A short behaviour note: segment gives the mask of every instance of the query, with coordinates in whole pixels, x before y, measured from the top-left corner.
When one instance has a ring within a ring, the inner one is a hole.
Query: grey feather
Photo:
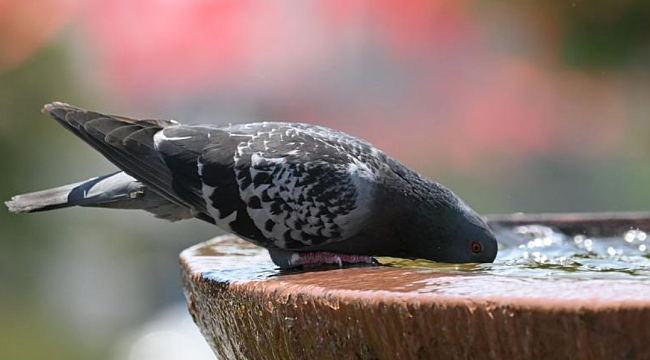
[[[4,202],[12,213],[24,213],[44,211],[74,206],[114,208],[121,209],[139,209],[147,211],[153,214],[157,217],[172,221],[187,219],[192,217],[188,209],[179,206],[167,200],[149,189],[140,182],[123,172],[119,172],[94,178],[80,182],[46,190],[14,196],[10,201]]]
[[[169,126],[175,123],[171,121],[157,120],[139,120],[116,116],[105,115],[68,105],[63,103],[55,102],[44,107],[43,111],[51,116],[63,126],[75,134],[105,156],[110,161],[130,174],[135,175],[156,192],[170,201],[182,206],[190,207],[188,203],[176,196],[172,189],[172,175],[161,160],[154,154],[147,154],[147,156],[137,156],[124,147],[124,143],[112,146],[105,141],[106,134],[118,128],[126,126],[133,130],[122,135],[126,136],[145,127],[154,127],[160,129],[164,126]]]

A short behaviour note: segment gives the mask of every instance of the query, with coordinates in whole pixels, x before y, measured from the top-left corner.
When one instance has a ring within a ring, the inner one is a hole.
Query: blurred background
[[[112,165],[39,111],[44,103],[58,100],[101,111],[135,117],[172,118],[183,122],[224,124],[260,120],[307,122],[336,128],[366,139],[408,165],[450,187],[481,213],[650,210],[650,2],[643,0],[595,1],[391,0],[0,0],[0,199],[114,171]],[[146,213],[75,209],[28,215],[12,215],[0,209],[0,359],[113,359],[117,360],[214,359],[186,313],[176,256],[185,247],[219,234],[218,230],[197,220],[171,224],[153,218]]]

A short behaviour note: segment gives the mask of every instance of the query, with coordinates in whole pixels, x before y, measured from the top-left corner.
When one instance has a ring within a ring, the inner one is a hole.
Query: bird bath
[[[650,357],[650,238],[646,240],[646,231],[650,231],[650,214],[575,214],[541,215],[495,215],[488,218],[500,241],[500,252],[495,263],[455,265],[385,258],[376,259],[385,266],[322,269],[311,271],[278,271],[265,251],[228,234],[187,249],[180,255],[185,292],[193,318],[220,359],[546,359],[642,359]]]

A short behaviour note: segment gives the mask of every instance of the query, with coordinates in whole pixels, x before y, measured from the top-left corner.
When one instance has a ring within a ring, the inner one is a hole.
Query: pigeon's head
[[[458,198],[459,204],[448,210],[449,224],[456,224],[450,226],[446,231],[449,237],[448,248],[443,250],[443,255],[444,261],[452,263],[489,263],[493,262],[497,254],[498,248],[496,237],[482,218],[461,200]]]
[[[416,216],[418,230],[414,231],[420,237],[414,241],[410,241],[411,247],[409,255],[440,262],[453,263],[486,263],[493,262],[497,254],[498,249],[496,237],[482,218],[455,194],[441,185],[436,184],[437,188],[424,206],[420,208]]]

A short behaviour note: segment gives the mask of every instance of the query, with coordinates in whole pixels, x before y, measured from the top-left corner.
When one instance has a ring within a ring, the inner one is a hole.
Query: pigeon
[[[59,102],[46,105],[42,111],[91,146],[121,170],[117,172],[61,187],[15,196],[5,204],[13,213],[28,213],[74,206],[145,210],[160,218],[172,221],[195,218],[205,221],[268,250],[273,262],[281,268],[328,264],[371,264],[374,256],[386,256],[451,263],[474,263],[493,262],[498,251],[495,236],[483,219],[452,191],[410,169],[367,142],[337,130],[303,123],[263,122],[226,125],[183,125],[173,120],[137,119],[94,112]]]

